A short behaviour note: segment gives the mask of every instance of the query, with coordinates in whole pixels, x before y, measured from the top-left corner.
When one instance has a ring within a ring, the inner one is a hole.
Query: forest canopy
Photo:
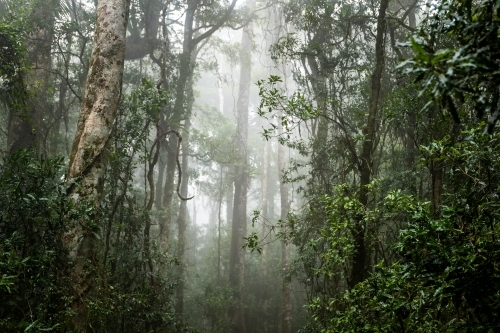
[[[397,332],[495,332],[500,330],[500,130],[500,0],[376,0],[288,0],[284,1],[228,0],[0,0],[0,300],[0,332],[155,332],[280,333]]]

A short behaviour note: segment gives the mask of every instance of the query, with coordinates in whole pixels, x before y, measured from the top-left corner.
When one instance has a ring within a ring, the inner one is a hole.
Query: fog
[[[20,299],[38,306],[29,321],[25,311],[1,310],[0,329],[21,321],[23,329],[86,332],[219,332],[248,333],[334,332],[355,322],[358,330],[365,318],[355,307],[367,306],[366,320],[377,321],[384,308],[391,308],[388,321],[403,332],[411,326],[410,305],[418,296],[373,310],[375,302],[409,295],[398,285],[382,296],[376,292],[406,278],[386,278],[410,268],[401,234],[417,217],[439,219],[447,191],[454,187],[453,158],[441,155],[460,132],[458,117],[469,117],[468,98],[458,93],[444,98],[450,75],[470,65],[461,65],[450,71],[432,67],[453,51],[439,52],[431,43],[454,44],[445,38],[426,39],[447,10],[439,2],[381,1],[131,0],[0,0],[0,46],[6,51],[0,55],[0,115],[3,125],[0,143],[4,158],[2,175],[28,174],[22,181],[7,183],[23,193],[15,206],[30,202],[48,202],[34,208],[5,209],[25,217],[1,225],[3,253],[19,253],[18,269],[31,260],[54,270],[25,281],[41,281],[39,290],[32,285],[17,289]],[[10,267],[1,283],[9,287],[23,275]],[[39,237],[19,245],[16,234],[29,235]],[[493,93],[482,99],[497,104],[499,96]],[[37,247],[48,253],[45,262],[37,256]],[[17,172],[8,172],[15,161],[23,161]],[[43,192],[27,195],[24,191],[33,187]],[[50,311],[43,310],[43,302],[54,304]]]

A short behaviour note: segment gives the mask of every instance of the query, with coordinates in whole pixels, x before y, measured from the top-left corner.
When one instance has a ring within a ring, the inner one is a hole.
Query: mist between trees
[[[223,0],[0,0],[0,152],[0,332],[230,332],[234,333],[433,332],[497,332],[500,328],[500,136],[496,126],[500,113],[500,1],[336,0]]]

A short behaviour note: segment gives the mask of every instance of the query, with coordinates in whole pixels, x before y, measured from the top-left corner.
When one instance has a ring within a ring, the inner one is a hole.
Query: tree
[[[178,131],[182,120],[185,120],[188,115],[186,108],[186,93],[189,89],[187,85],[193,73],[193,54],[201,42],[205,41],[227,22],[231,15],[238,0],[233,0],[227,9],[223,8],[215,8],[223,12],[222,18],[217,17],[213,22],[208,23],[204,33],[195,34],[202,29],[195,29],[194,25],[196,14],[202,7],[202,3],[197,0],[189,0],[187,4],[183,35],[182,52],[179,56],[179,71],[175,89],[175,100],[172,113],[169,116],[169,123],[167,124],[170,129]],[[162,200],[163,206],[166,215],[162,222],[161,247],[166,250],[168,242],[170,225],[172,217],[172,208],[173,188],[176,164],[175,152],[176,150],[176,139],[174,135],[171,135],[169,140],[168,155],[163,196]]]
[[[231,239],[229,270],[229,284],[233,290],[232,291],[235,298],[236,305],[230,308],[230,317],[232,321],[232,332],[246,333],[243,306],[243,295],[242,291],[244,275],[244,269],[245,257],[243,248],[243,239],[246,235],[247,225],[247,207],[248,173],[248,157],[247,152],[248,130],[249,96],[251,77],[252,29],[252,24],[251,22],[243,28],[240,53],[240,71],[237,107],[236,152],[239,156],[235,166],[234,177],[234,196]],[[248,8],[253,9],[255,1],[251,0],[247,4]]]
[[[20,149],[33,148],[42,148],[45,134],[43,121],[44,115],[48,110],[50,103],[48,93],[50,81],[49,81],[52,64],[51,50],[54,31],[55,14],[57,13],[59,6],[59,0],[51,0],[49,1],[39,1],[34,3],[32,12],[29,18],[31,26],[30,32],[26,37],[26,56],[31,69],[25,72],[25,76],[24,80],[28,91],[34,96],[29,98],[26,104],[20,108],[12,108],[9,116],[8,137],[7,145],[9,151],[13,152]]]
[[[376,139],[377,115],[379,111],[379,102],[381,91],[381,83],[384,66],[384,57],[385,55],[384,42],[386,26],[386,12],[389,0],[381,0],[377,22],[377,28],[375,46],[375,67],[372,74],[371,81],[371,91],[368,115],[366,121],[366,126],[363,130],[364,137],[362,146],[362,150],[359,156],[359,170],[360,174],[359,193],[359,200],[360,204],[366,207],[368,204],[368,186],[371,181],[374,166],[373,157]],[[353,265],[351,277],[351,284],[353,286],[362,281],[367,277],[366,239],[366,225],[363,224],[363,217],[360,216],[354,228],[355,252],[353,259]]]
[[[69,195],[76,202],[91,201],[94,205],[94,209],[98,210],[103,188],[103,180],[106,163],[107,150],[120,99],[124,64],[126,30],[129,11],[130,0],[99,0],[97,8],[96,28],[90,65],[76,133],[71,154],[68,173],[68,180],[71,184]],[[80,223],[70,226],[68,232],[64,235],[64,240],[70,251],[70,256],[74,263],[71,276],[75,286],[75,293],[74,306],[75,315],[71,320],[72,326],[79,332],[87,332],[87,319],[84,301],[92,290],[92,279],[89,275],[89,269],[88,264],[94,260],[95,250],[95,230],[101,226],[92,221],[81,221]],[[97,218],[98,213],[94,211],[93,218]]]

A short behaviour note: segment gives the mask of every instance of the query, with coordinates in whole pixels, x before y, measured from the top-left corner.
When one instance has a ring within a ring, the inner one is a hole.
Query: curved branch
[[[224,15],[211,29],[200,35],[192,40],[192,45],[196,45],[197,44],[202,40],[208,37],[209,37],[216,31],[227,21],[231,14],[236,4],[237,0],[233,0]]]

